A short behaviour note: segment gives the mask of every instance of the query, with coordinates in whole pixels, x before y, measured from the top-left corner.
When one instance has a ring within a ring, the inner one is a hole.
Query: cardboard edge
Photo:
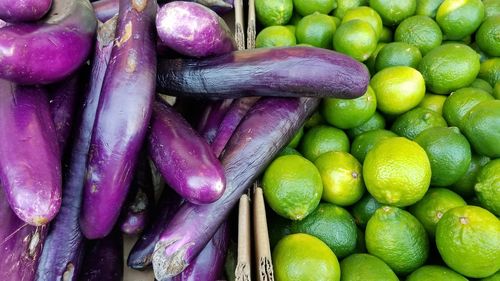
[[[247,49],[251,49],[255,48],[256,28],[255,4],[255,0],[249,0],[248,3],[248,13],[247,34]]]
[[[235,26],[234,30],[235,34],[235,40],[237,47],[238,50],[242,50],[245,49],[245,42],[244,25],[243,4],[243,0],[235,0],[234,2],[235,22]]]
[[[274,281],[274,275],[268,231],[267,219],[262,189],[256,184],[254,185],[253,200],[254,227],[255,251],[257,270],[259,281]]]
[[[238,242],[237,263],[235,271],[235,276],[237,281],[251,281],[251,235],[250,204],[250,198],[245,194],[240,197],[239,205],[238,218]]]

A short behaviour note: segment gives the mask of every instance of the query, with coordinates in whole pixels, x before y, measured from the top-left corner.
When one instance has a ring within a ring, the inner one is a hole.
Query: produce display
[[[190,281],[243,280],[236,269],[237,202],[254,187],[261,186],[266,207],[269,244],[267,274],[277,281],[376,281],[500,280],[500,2],[493,0],[265,0],[237,2],[230,0],[40,0],[0,1],[0,229],[0,280],[22,281],[133,280],[125,273],[129,270],[149,271],[156,281]],[[242,48],[241,5],[250,7],[247,49]],[[224,17],[235,10],[235,27]],[[256,16],[255,39],[251,28]],[[136,244],[127,246],[131,237]]]

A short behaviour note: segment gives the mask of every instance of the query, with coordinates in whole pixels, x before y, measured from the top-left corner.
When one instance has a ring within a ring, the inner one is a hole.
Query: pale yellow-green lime
[[[341,24],[337,29],[333,37],[333,45],[335,50],[348,55],[359,61],[366,61],[375,50],[377,46],[378,37],[375,31],[370,24],[365,21],[357,19],[355,19]]]
[[[283,26],[269,26],[260,31],[256,38],[255,45],[256,48],[275,47],[293,46],[296,45],[296,40],[295,36],[287,27]]]
[[[381,36],[383,27],[382,20],[378,13],[374,9],[364,6],[348,9],[342,19],[342,23],[357,19],[365,21],[371,25],[377,35],[377,39]]]
[[[378,12],[382,19],[384,25],[390,26],[394,26],[398,24],[405,19],[415,14],[417,4],[415,0],[400,0],[396,1],[392,0],[369,0],[369,4],[374,10]]]
[[[255,10],[257,18],[262,25],[267,26],[283,25],[287,23],[290,19],[292,15],[293,8],[293,4],[292,0],[255,0]]]
[[[430,93],[426,93],[424,97],[418,106],[424,108],[431,110],[441,115],[442,115],[443,107],[445,101],[447,97],[442,95],[438,95]]]
[[[407,277],[406,281],[432,281],[436,280],[457,281],[468,281],[468,279],[459,274],[452,270],[443,266],[433,265],[425,265],[415,271]]]
[[[348,257],[341,261],[340,265],[341,271],[341,281],[388,281],[400,281],[395,274],[387,264],[380,259],[375,256],[368,254],[362,253],[360,254],[354,254]]]

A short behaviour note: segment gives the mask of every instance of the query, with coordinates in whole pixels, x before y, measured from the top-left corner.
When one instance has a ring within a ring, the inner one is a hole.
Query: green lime
[[[424,97],[418,106],[427,109],[431,110],[441,115],[442,115],[443,107],[445,101],[447,97],[442,95],[437,95],[429,93],[426,93]]]
[[[419,0],[418,2],[417,0],[416,14],[418,15],[422,15],[427,16],[433,18],[435,18],[438,9],[444,0]]]
[[[290,32],[288,28],[284,26],[269,26],[260,31],[256,38],[256,43],[255,41],[256,48],[275,47],[292,46],[296,45],[296,39],[294,34]]]
[[[358,98],[352,99],[324,98],[321,109],[322,109],[322,113],[326,121],[337,128],[346,129],[352,128],[359,126],[367,121],[372,117],[376,110],[377,103],[375,94],[369,85],[366,92],[366,93]]]
[[[397,1],[389,0],[370,0],[369,4],[374,10],[378,12],[382,19],[384,25],[390,26],[394,26],[398,24],[407,18],[415,14],[417,3],[416,5],[417,0],[401,0]]]
[[[399,281],[398,277],[395,274],[387,264],[380,259],[375,256],[368,254],[354,254],[341,261],[340,265],[341,273],[341,281]]]
[[[295,33],[296,29],[295,25],[287,25],[285,26],[295,37]]]
[[[496,57],[500,56],[500,15],[495,17],[491,17],[482,23],[475,35],[477,45],[485,53],[490,56],[496,56]]]
[[[286,155],[297,155],[302,156],[297,150],[288,146],[286,146],[280,151],[276,157],[278,157]]]
[[[367,189],[376,200],[381,203],[401,207],[412,205],[421,199],[425,194],[429,187],[431,176],[431,168],[429,160],[424,149],[420,147],[417,143],[402,137],[391,137],[380,141],[367,153],[363,166],[363,175]]]
[[[340,26],[341,22],[341,19],[337,17],[333,16],[330,17],[334,20],[336,27],[339,26]]]
[[[459,195],[448,189],[444,188],[430,188],[423,198],[415,204],[410,207],[409,211],[420,221],[431,237],[435,237],[435,230],[438,222],[447,211],[455,207],[465,206],[466,202]]]
[[[488,277],[480,279],[479,281],[500,281],[500,271]]]
[[[438,223],[436,230],[436,244],[440,254],[444,261],[450,268],[467,277],[476,278],[482,278],[487,277],[497,272],[500,268],[500,220],[488,211],[482,208],[474,206],[464,206],[454,208],[446,212]]]
[[[465,277],[448,268],[442,266],[432,265],[427,265],[418,269],[411,274],[407,277],[406,281],[432,281],[436,280],[457,281],[469,281]]]
[[[290,25],[296,26],[298,22],[302,19],[302,16],[295,12],[294,11],[290,19],[287,24]]]
[[[293,4],[296,12],[300,15],[305,16],[312,14],[316,12],[323,14],[328,14],[337,7],[337,0],[293,0]]]
[[[463,130],[464,128],[463,119],[464,121],[465,116],[472,108],[478,104],[483,101],[489,100],[493,100],[493,97],[485,91],[475,88],[462,88],[450,94],[446,99],[443,105],[443,116],[446,120],[450,126],[454,126],[458,127]]]
[[[447,127],[447,123],[443,117],[437,113],[431,110],[419,107],[417,107],[397,117],[391,127],[391,130],[400,136],[402,136],[412,140],[414,140],[420,133],[429,128],[438,127]]]
[[[497,216],[500,216],[500,159],[495,159],[486,164],[480,171],[477,177],[477,182],[474,187],[478,198],[482,206]]]
[[[299,144],[301,139],[304,134],[304,127],[301,127],[295,134],[294,136],[287,146],[291,148],[297,148],[297,147]]]
[[[318,205],[320,201],[323,189],[320,175],[313,163],[301,156],[295,155],[287,155],[276,158],[265,170],[262,183],[264,196],[268,204],[275,212],[284,217],[294,220],[301,220],[313,211]]]
[[[463,0],[459,1],[455,0],[445,0],[439,7],[437,11],[436,18],[437,23],[438,23],[447,39],[454,40],[460,40],[472,34],[480,25],[484,17],[484,6],[481,0]]]
[[[351,153],[360,163],[364,162],[366,155],[380,140],[386,139],[392,137],[398,137],[394,132],[383,129],[375,129],[377,130],[368,131],[361,134],[355,137],[352,143],[351,148]]]
[[[368,221],[378,208],[382,206],[375,198],[368,193],[363,196],[363,198],[354,205],[351,212],[355,220],[356,224],[364,229]]]
[[[389,43],[382,48],[376,57],[375,68],[377,72],[385,68],[396,66],[407,66],[417,68],[422,56],[418,48],[413,45],[407,43],[401,42],[392,42],[394,43]]]
[[[332,17],[327,15],[321,14],[316,12],[302,18],[296,25],[296,32],[295,34],[299,43],[304,43],[309,44],[313,46],[321,48],[332,49],[332,42],[334,34],[336,29],[336,25]]]
[[[365,6],[361,6],[347,10],[342,20],[342,24],[356,19],[362,20],[370,24],[374,30],[378,39],[382,32],[383,27],[382,20],[378,13],[374,9]]]
[[[496,83],[500,82],[500,58],[492,58],[482,62],[480,66],[480,70],[478,75],[478,79],[479,78],[486,80],[492,87],[495,87]]]
[[[365,191],[364,182],[363,182],[361,165],[355,157],[346,152],[333,151],[322,154],[314,162],[320,173],[323,184],[323,189],[322,200],[341,206],[348,206],[357,202],[363,195]]]
[[[374,75],[370,83],[370,84],[376,95],[378,110],[384,113],[394,115],[403,113],[411,109],[419,104],[425,95],[425,81],[419,71],[407,66],[396,66],[383,69]]]
[[[364,62],[365,64],[368,68],[371,74],[373,75],[376,73],[375,68],[375,66],[376,58],[381,49],[386,45],[386,43],[382,43],[379,41],[376,48],[372,53],[368,59]]]
[[[351,20],[340,25],[334,35],[333,40],[333,45],[335,50],[348,55],[359,61],[363,61],[367,60],[377,47],[378,36],[370,24],[361,20]]]
[[[438,186],[449,186],[458,181],[467,171],[471,161],[471,150],[470,145],[466,138],[462,135],[457,127],[435,127],[424,130],[414,139],[426,152],[430,161],[432,174],[431,179],[431,185]]]
[[[491,17],[499,16],[500,14],[500,2],[497,1],[499,0],[484,0],[482,1],[485,9],[485,19],[487,19]]]
[[[368,222],[365,233],[366,246],[369,253],[378,257],[388,264],[395,273],[403,275],[410,273],[424,264],[429,254],[429,243],[426,231],[420,222],[408,212],[396,207],[384,206],[375,211],[375,212]]]
[[[470,87],[483,90],[489,93],[489,94],[493,94],[493,87],[486,81],[482,79],[478,78],[477,78],[468,86]]]
[[[384,118],[380,113],[376,111],[372,116],[372,117],[362,124],[356,127],[347,130],[347,135],[352,139],[362,134],[363,133],[374,130],[383,129],[385,128],[386,124],[386,122]]]
[[[475,151],[483,155],[494,158],[500,157],[500,146],[498,145],[500,142],[500,100],[488,100],[480,103],[471,109],[466,115],[463,121],[464,125],[464,132]]]
[[[449,43],[435,48],[425,55],[420,62],[418,69],[424,77],[427,86],[429,90],[436,94],[447,94],[452,91],[469,85],[474,81],[479,71],[480,66],[479,55],[471,48],[463,44]]]
[[[465,198],[471,198],[474,194],[474,186],[476,182],[478,173],[479,173],[480,169],[490,161],[490,158],[488,157],[472,153],[471,162],[466,173],[456,182],[448,188]]]
[[[389,28],[385,26],[383,26],[381,34],[379,38],[379,42],[382,42],[389,43],[393,41],[393,31]]]
[[[349,140],[346,134],[341,130],[337,128],[329,126],[322,125],[311,128],[303,136],[299,151],[308,159],[312,161],[316,160],[321,154],[331,151],[343,151],[348,152],[350,147],[349,144]]]
[[[284,25],[289,21],[292,15],[293,9],[293,4],[292,0],[255,0],[255,10],[258,21],[264,26]]]
[[[432,19],[427,16],[421,15],[418,15],[407,18],[396,28],[395,35],[395,41],[404,42],[416,46],[420,51],[422,55],[424,55],[441,44],[442,40],[442,33],[440,28],[436,22]]]
[[[494,87],[493,96],[496,98],[494,99],[500,100],[500,81],[496,82],[496,83]]]
[[[275,276],[277,281],[293,281],[297,280],[306,281],[340,281],[340,267],[337,258],[334,253],[330,250],[326,244],[316,237],[306,234],[299,233],[289,235],[280,240],[274,249],[272,255],[273,264]]]
[[[337,7],[334,11],[334,16],[338,17],[338,18],[342,19],[347,11],[353,8],[361,6],[365,4],[366,0],[337,0]]]
[[[306,121],[304,124],[304,128],[311,128],[320,125],[325,125],[327,124],[326,121],[323,116],[319,111],[315,111]]]

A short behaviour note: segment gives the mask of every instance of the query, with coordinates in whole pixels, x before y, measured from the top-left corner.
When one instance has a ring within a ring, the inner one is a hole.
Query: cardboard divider
[[[274,281],[274,276],[268,232],[267,220],[264,200],[262,188],[261,188],[255,183],[253,195],[253,213],[255,250],[255,256],[257,280],[262,281]]]
[[[245,194],[241,196],[239,203],[238,226],[238,246],[237,263],[235,272],[235,276],[237,281],[251,281],[251,238],[250,201],[248,196]]]

